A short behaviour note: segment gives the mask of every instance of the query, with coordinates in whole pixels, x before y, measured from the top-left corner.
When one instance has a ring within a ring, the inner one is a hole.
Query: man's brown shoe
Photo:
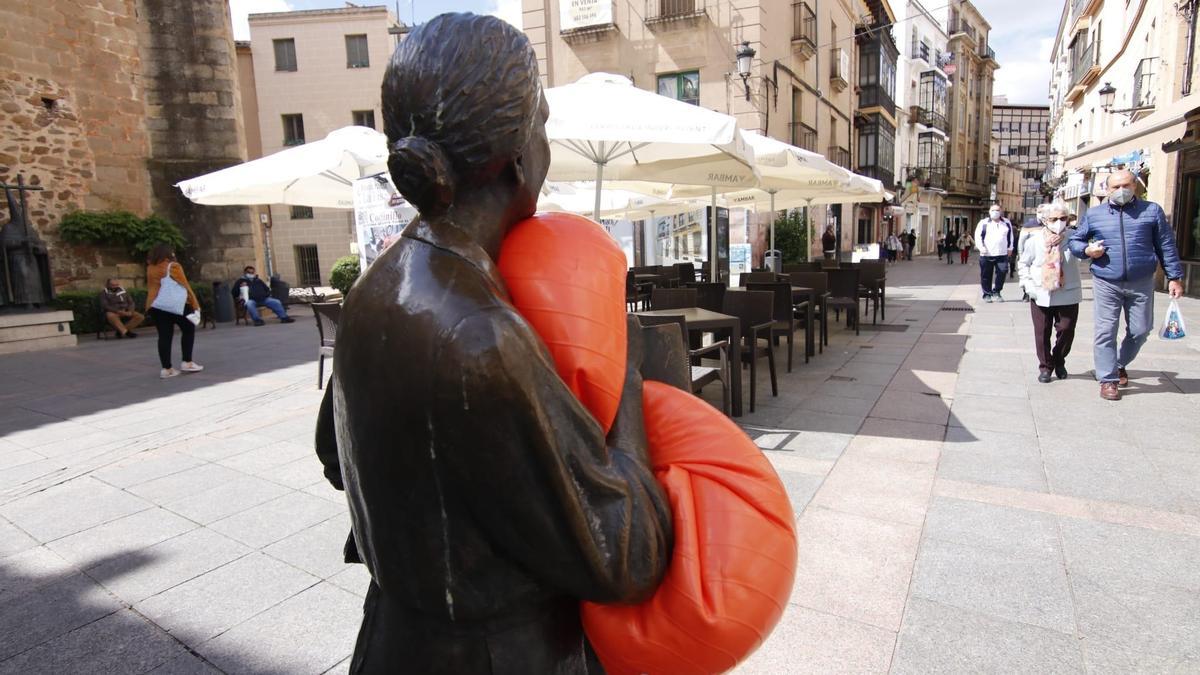
[[[1100,397],[1105,400],[1114,401],[1120,400],[1121,396],[1117,383],[1113,382],[1104,382],[1100,384]]]
[[[1124,387],[1128,386],[1129,380],[1127,371],[1123,368],[1118,368],[1118,382],[1119,386]]]

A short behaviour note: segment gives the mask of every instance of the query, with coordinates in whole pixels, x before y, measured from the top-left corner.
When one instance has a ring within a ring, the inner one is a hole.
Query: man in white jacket
[[[981,283],[983,294],[983,298],[986,302],[1003,301],[1001,294],[1008,271],[1010,255],[1014,249],[1015,239],[1011,223],[1005,218],[999,205],[993,204],[989,210],[989,217],[980,221],[975,230],[975,243],[980,252]]]

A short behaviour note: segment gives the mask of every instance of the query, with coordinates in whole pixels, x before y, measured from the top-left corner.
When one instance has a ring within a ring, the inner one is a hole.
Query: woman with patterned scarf
[[[1052,371],[1060,380],[1067,377],[1065,362],[1073,341],[1082,294],[1080,274],[1076,260],[1071,256],[1067,244],[1069,223],[1075,218],[1064,203],[1058,202],[1044,206],[1038,216],[1044,227],[1032,230],[1022,247],[1018,264],[1021,286],[1030,298],[1031,315],[1039,364],[1039,382],[1048,383],[1052,381]],[[1053,331],[1055,338],[1052,346],[1051,337]]]

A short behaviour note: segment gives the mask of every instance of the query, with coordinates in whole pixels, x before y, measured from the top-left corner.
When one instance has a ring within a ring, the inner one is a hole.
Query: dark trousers
[[[1055,366],[1063,364],[1072,346],[1079,310],[1079,304],[1045,307],[1029,302],[1034,333],[1036,350],[1041,370],[1052,370]],[[1054,342],[1052,347],[1051,340],[1052,330],[1054,334]]]
[[[997,295],[1002,291],[1008,271],[1008,256],[980,256],[981,284],[984,295]]]
[[[171,356],[174,327],[179,326],[181,333],[182,361],[187,362],[192,361],[192,356],[195,334],[195,326],[184,316],[170,313],[152,307],[149,312],[154,321],[158,334],[158,352],[162,368],[172,368]]]

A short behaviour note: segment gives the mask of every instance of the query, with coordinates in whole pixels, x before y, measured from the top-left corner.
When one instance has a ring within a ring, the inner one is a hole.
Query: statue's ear
[[[518,188],[524,186],[526,181],[523,155],[518,155],[508,162],[506,169],[512,173],[515,184]]]

